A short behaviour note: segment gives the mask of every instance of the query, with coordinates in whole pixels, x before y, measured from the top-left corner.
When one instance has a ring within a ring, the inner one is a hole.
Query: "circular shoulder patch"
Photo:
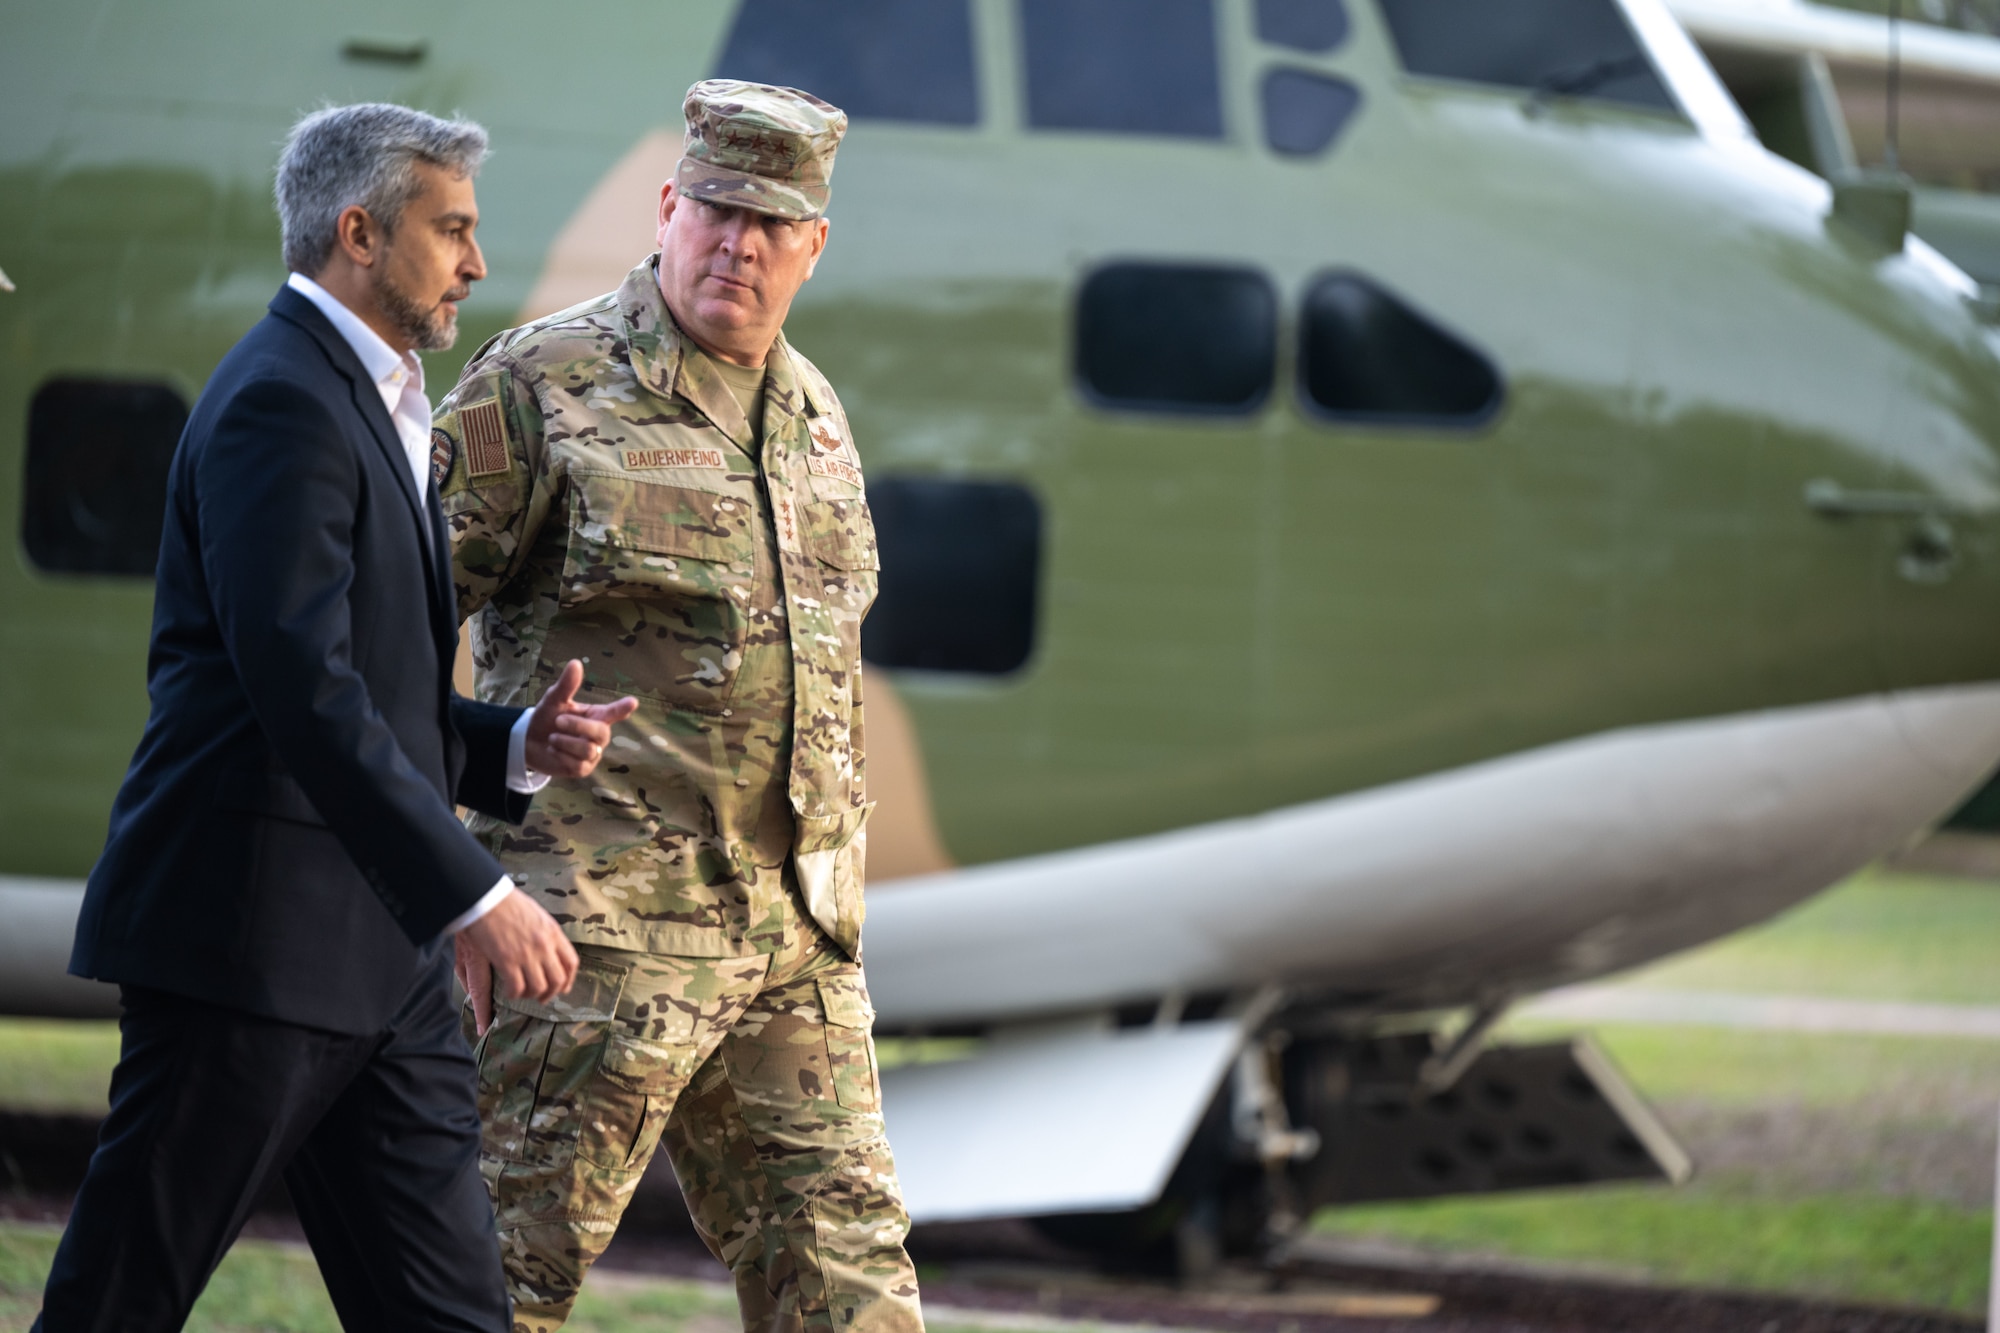
[[[456,444],[452,437],[441,428],[434,428],[431,434],[431,465],[435,483],[441,490],[449,474],[456,454]]]

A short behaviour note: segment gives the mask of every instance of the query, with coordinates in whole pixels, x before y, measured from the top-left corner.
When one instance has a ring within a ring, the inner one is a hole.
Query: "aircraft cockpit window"
[[[164,518],[169,465],[189,413],[185,401],[173,388],[160,383],[58,377],[40,385],[29,405],[21,533],[27,557],[45,572],[145,576],[154,574]]]
[[[1581,97],[1673,112],[1679,109],[1615,0],[1381,0],[1382,10],[1405,69],[1414,74],[1516,88],[1555,97]]]
[[[1349,32],[1349,22],[1344,0],[1256,0],[1256,34],[1262,42],[1309,52],[1330,52],[1346,40]]]
[[[1266,139],[1273,150],[1289,155],[1308,156],[1324,153],[1337,139],[1362,101],[1359,88],[1342,78],[1306,71],[1281,68],[1266,73],[1261,87]]]
[[[1341,419],[1399,424],[1473,426],[1486,421],[1499,406],[1503,391],[1497,371],[1483,354],[1382,287],[1355,273],[1334,273],[1319,280],[1308,291],[1303,308],[1300,377],[1305,398],[1320,414]]]
[[[1169,412],[1249,413],[1265,400],[1275,373],[1277,297],[1269,281],[1256,270],[1219,266],[1119,263],[1100,268],[1085,281],[1079,294],[1075,332],[1076,372],[1088,396],[1105,407]]]
[[[1026,664],[1034,646],[1041,545],[1041,512],[1033,492],[1013,483],[894,477],[870,481],[869,500],[881,561],[878,597],[862,628],[864,659],[884,667],[994,675],[1009,674]]]
[[[840,107],[856,118],[972,126],[979,118],[969,0],[802,0],[743,0],[714,76],[804,88]]]
[[[1028,123],[1033,128],[1133,133],[1206,139],[1223,137],[1215,0],[1021,0],[1020,13]]]

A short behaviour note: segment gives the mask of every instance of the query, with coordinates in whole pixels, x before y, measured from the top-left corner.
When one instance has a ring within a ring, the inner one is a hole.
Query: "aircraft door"
[[[1882,526],[1887,547],[1880,574],[1877,647],[1884,684],[1899,692],[1949,682],[2000,678],[2000,643],[1992,629],[2000,601],[2000,387],[1990,355],[1971,338],[1965,346],[1919,348],[1909,373],[1891,386],[1889,487],[1873,497],[1821,495],[1821,504],[1843,506],[1858,520]],[[1957,771],[1979,772],[1991,767],[2000,753],[1986,753],[1993,741],[1977,727],[1934,728],[1918,725],[1914,703],[1899,704],[1910,740],[1930,758]]]

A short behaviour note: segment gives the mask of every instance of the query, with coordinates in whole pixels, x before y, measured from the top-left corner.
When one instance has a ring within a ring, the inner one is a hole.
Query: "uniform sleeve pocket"
[[[855,572],[879,570],[879,556],[871,517],[865,501],[856,499],[806,503],[804,507],[806,545],[813,555],[823,563],[844,571]]]

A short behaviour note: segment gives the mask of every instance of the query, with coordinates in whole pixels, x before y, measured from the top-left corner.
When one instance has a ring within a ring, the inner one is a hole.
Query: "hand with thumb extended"
[[[585,677],[581,662],[572,658],[536,706],[527,730],[525,756],[529,769],[556,777],[584,777],[593,772],[610,740],[612,726],[630,716],[637,709],[637,700],[628,696],[607,704],[578,704],[574,699]]]

